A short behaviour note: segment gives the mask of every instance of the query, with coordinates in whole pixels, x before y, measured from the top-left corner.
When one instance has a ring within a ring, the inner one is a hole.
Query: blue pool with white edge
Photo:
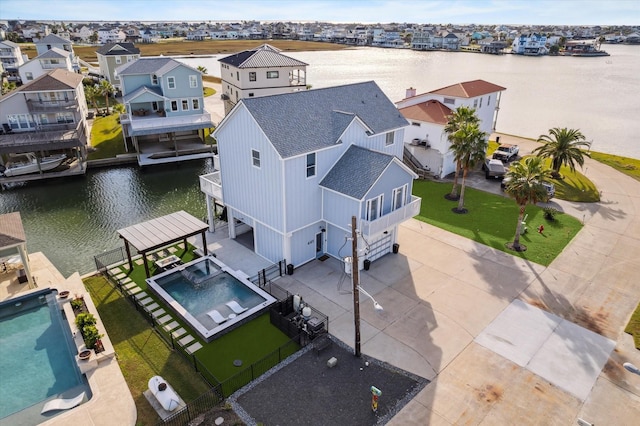
[[[81,373],[75,360],[76,349],[69,325],[57,301],[56,293],[46,289],[11,299],[0,303],[0,425],[31,425],[40,423],[62,412],[58,410],[43,414],[40,413],[46,402],[59,398],[71,398],[79,395],[83,392],[90,398],[91,394],[86,377]]]
[[[243,273],[232,270],[213,256],[206,256],[147,279],[148,286],[159,296],[179,315],[206,341],[210,341],[224,331],[228,331],[234,326],[260,313],[277,300],[271,295],[249,281]]]

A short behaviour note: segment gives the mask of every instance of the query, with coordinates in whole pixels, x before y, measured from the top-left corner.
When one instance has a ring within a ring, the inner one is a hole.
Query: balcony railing
[[[361,229],[364,236],[372,236],[378,234],[415,216],[420,212],[421,198],[413,196],[411,202],[400,208],[390,212],[373,221],[362,220],[361,225]]]
[[[223,197],[222,189],[222,185],[220,177],[220,171],[205,175],[201,175],[199,178],[201,191],[210,196],[214,198],[220,202],[224,202]],[[217,156],[214,156],[214,166],[218,160]]]
[[[78,104],[75,99],[73,100],[46,101],[31,100],[27,100],[28,108],[30,112],[43,111],[48,111],[75,110],[78,108]]]

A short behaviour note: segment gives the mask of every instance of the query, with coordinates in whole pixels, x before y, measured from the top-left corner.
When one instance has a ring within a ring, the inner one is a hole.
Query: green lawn
[[[116,155],[125,153],[124,143],[123,139],[121,126],[118,120],[119,114],[114,114],[104,117],[95,117],[91,132],[91,146],[97,150],[88,154],[88,159],[91,160],[116,157]]]
[[[143,395],[148,386],[148,380],[155,375],[160,375],[169,382],[179,395],[187,402],[192,400],[207,391],[208,386],[194,370],[191,364],[167,346],[165,342],[154,332],[147,322],[136,310],[131,303],[124,298],[101,276],[85,278],[84,283],[89,291],[116,351],[118,363],[135,401],[138,415],[137,425],[155,425],[159,421],[159,417]]]
[[[203,92],[203,96],[206,97],[214,95],[216,93],[215,89],[208,87],[204,87]]]
[[[640,303],[634,312],[631,317],[630,320],[625,329],[625,332],[633,336],[635,347],[640,350]]]
[[[592,151],[590,154],[592,159],[608,165],[622,173],[640,181],[640,160],[636,159]]]
[[[518,207],[513,199],[466,187],[465,192],[465,206],[468,210],[468,214],[455,214],[450,210],[458,204],[443,197],[452,190],[452,184],[415,180],[413,188],[413,194],[422,198],[421,209],[417,219],[491,247],[545,266],[550,264],[582,227],[579,220],[568,215],[558,214],[555,221],[549,222],[543,218],[543,209],[531,205],[526,207],[528,232],[521,236],[520,242],[529,248],[524,252],[516,252],[506,249],[505,243],[513,241],[518,217]],[[539,234],[536,229],[542,223],[545,229],[544,234]]]

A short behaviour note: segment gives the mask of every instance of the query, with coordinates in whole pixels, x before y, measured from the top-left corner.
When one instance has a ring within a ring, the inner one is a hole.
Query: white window
[[[178,111],[178,106],[177,101],[173,100],[172,102],[171,100],[171,110],[174,111]]]
[[[115,62],[116,64],[120,64],[122,63],[122,59],[121,56],[116,56],[115,58]]]
[[[394,132],[389,132],[387,133],[386,134],[386,145],[388,146],[393,144],[394,142]]]
[[[69,112],[66,112],[62,113],[57,113],[56,116],[57,123],[61,124],[68,123],[73,123],[74,121],[73,114]]]
[[[444,98],[443,101],[444,104],[449,104],[454,105],[455,103],[455,99],[451,98]]]
[[[491,101],[491,97],[489,94],[487,101],[487,105],[489,105]]]
[[[26,72],[25,75],[26,79],[29,80],[33,80],[33,76],[32,72]]]
[[[151,76],[152,80],[152,84],[154,85],[158,85],[158,79],[157,75],[154,74]]]
[[[267,79],[275,79],[279,78],[279,72],[277,71],[267,71],[266,75]]]
[[[249,81],[256,81],[256,72],[249,72]]]
[[[307,178],[312,177],[316,175],[316,153],[311,153],[306,155],[306,176]]]
[[[479,103],[479,108],[483,107],[482,106],[482,103],[483,99],[481,96]]]
[[[236,76],[238,81],[239,81],[239,72],[240,71],[236,72]]]
[[[476,107],[477,109],[478,102],[477,98],[476,100],[475,98],[473,105],[474,110]]]
[[[190,88],[197,88],[198,86],[197,76],[195,75],[190,75],[189,78],[189,84]]]
[[[114,74],[114,80],[118,81],[120,80],[118,75],[116,74]]]
[[[189,104],[188,99],[182,99],[181,102],[181,106],[183,111],[185,111],[189,110]]]
[[[193,98],[192,101],[192,109],[195,110],[199,110],[199,99],[197,98]]]
[[[402,186],[393,190],[393,201],[392,210],[397,210],[405,205],[406,196],[408,189],[408,185],[406,184]]]
[[[127,58],[127,62],[131,62],[133,59],[134,58],[130,55],[128,55]]]
[[[169,89],[175,89],[176,87],[175,81],[175,77],[168,77],[167,80],[167,84]]]
[[[14,129],[23,129],[34,128],[35,126],[34,120],[30,114],[18,114],[14,115],[7,115],[7,119],[11,128]]]
[[[420,127],[421,125],[420,123],[416,122],[412,122],[411,125],[414,126]]]
[[[366,217],[365,219],[369,221],[373,221],[379,218],[382,214],[383,198],[382,194],[377,197],[370,199],[366,201]]]
[[[251,151],[252,159],[252,163],[254,167],[260,168],[261,165],[260,160],[260,152],[252,149]]]

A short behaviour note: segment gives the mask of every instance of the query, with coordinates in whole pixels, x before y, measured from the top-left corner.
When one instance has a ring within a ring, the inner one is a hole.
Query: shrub
[[[89,349],[93,349],[95,347],[96,343],[103,335],[99,333],[97,327],[94,325],[87,325],[83,327],[82,332],[86,347]]]
[[[555,215],[560,214],[561,214],[561,212],[552,207],[546,207],[543,209],[544,213],[544,218],[549,221],[554,221],[555,219]]]
[[[79,298],[75,298],[70,302],[72,309],[77,310],[82,308],[84,304],[84,303],[83,299]]]
[[[90,313],[81,313],[76,316],[75,323],[77,327],[81,332],[84,337],[84,328],[87,326],[94,326],[96,323],[96,319],[94,315]]]

